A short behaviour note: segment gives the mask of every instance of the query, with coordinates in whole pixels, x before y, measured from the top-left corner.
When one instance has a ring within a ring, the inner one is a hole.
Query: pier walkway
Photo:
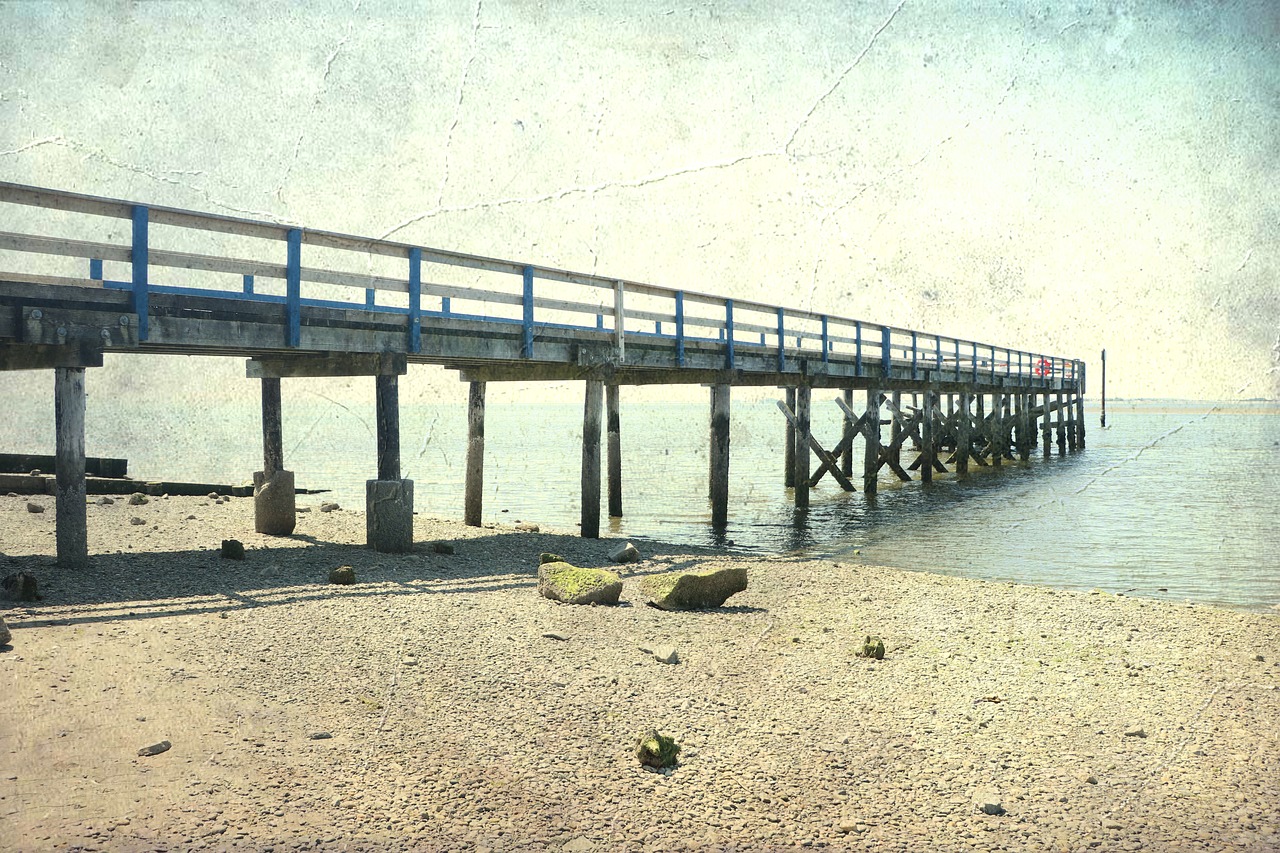
[[[279,380],[289,377],[371,375],[377,383],[378,475],[366,489],[370,545],[386,552],[412,549],[412,482],[399,477],[398,378],[415,362],[455,368],[470,385],[465,520],[478,525],[482,508],[484,388],[493,381],[583,380],[585,387],[581,533],[598,536],[601,496],[601,414],[607,397],[609,513],[622,515],[619,386],[641,384],[698,384],[710,386],[710,498],[713,525],[726,523],[729,499],[729,404],[733,385],[786,388],[786,485],[794,487],[797,507],[808,506],[809,489],[827,474],[851,491],[855,440],[863,442],[862,488],[872,494],[884,466],[901,479],[931,479],[933,473],[1027,457],[1040,436],[1047,456],[1055,429],[1060,454],[1084,445],[1083,408],[1085,365],[1079,360],[763,303],[403,243],[0,182],[0,370],[55,370],[59,560],[70,565],[84,560],[84,369],[101,365],[104,353],[247,356],[247,376],[262,381],[264,468],[255,474],[258,530],[288,535],[294,524],[293,476],[283,465]],[[842,390],[845,432],[829,452],[809,432],[811,390]],[[905,467],[900,454],[908,442],[919,456]],[[862,414],[853,410],[853,391],[866,391]],[[904,393],[923,404],[903,406]]]

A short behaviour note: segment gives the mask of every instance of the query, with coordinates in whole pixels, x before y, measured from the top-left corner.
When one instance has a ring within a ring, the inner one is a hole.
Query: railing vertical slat
[[[829,364],[829,356],[830,346],[828,326],[828,318],[825,314],[821,316],[822,357],[823,364]]]
[[[916,331],[911,331],[911,377],[913,380],[918,379],[918,339]]]
[[[614,330],[616,351],[619,362],[625,362],[625,286],[623,280],[616,280],[614,290]]]
[[[89,278],[93,280],[102,281],[104,277],[103,272],[103,260],[94,258],[96,259],[90,259],[89,266]]]
[[[684,298],[684,291],[675,291],[676,349],[676,362],[678,367],[683,367],[685,363]]]
[[[444,316],[449,316],[451,312],[451,298],[446,296],[441,298],[441,311]]]
[[[861,321],[855,321],[855,376],[863,376],[862,351],[862,325]]]
[[[422,253],[420,248],[414,246],[409,252],[408,308],[409,314],[409,351],[418,354],[421,350],[421,263]]]
[[[958,383],[960,380],[960,343],[958,339],[954,339],[955,369],[955,379]]]
[[[533,358],[533,322],[534,318],[533,275],[533,267],[526,265],[522,271],[523,281],[522,297],[523,301],[521,358],[529,359]]]
[[[885,378],[890,377],[891,373],[891,329],[887,326],[882,326],[882,332],[881,351],[882,373]]]
[[[725,327],[726,353],[726,367],[731,370],[736,368],[736,361],[734,347],[733,314],[733,299],[725,299],[725,310],[726,322]]]
[[[972,345],[972,381],[976,384],[978,376],[978,345],[975,341]]]
[[[940,376],[942,364],[941,343],[940,336],[935,335],[935,370]]]
[[[243,276],[243,293],[251,295],[254,294],[254,290],[255,280],[253,275],[247,274]]]
[[[131,278],[133,302],[132,308],[138,317],[138,341],[146,341],[149,333],[148,313],[149,309],[148,270],[149,240],[149,216],[148,207],[141,205],[135,205],[132,210],[132,244],[131,259],[132,273]]]
[[[297,228],[288,230],[287,239],[286,300],[287,346],[298,347],[300,342],[301,231]]]
[[[779,307],[776,312],[777,320],[777,337],[778,341],[777,350],[777,369],[780,373],[785,371],[785,346],[784,317],[785,313],[783,308]]]

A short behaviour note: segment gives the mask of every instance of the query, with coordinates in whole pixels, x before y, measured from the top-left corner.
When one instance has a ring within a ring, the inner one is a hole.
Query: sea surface
[[[719,534],[709,524],[706,403],[630,401],[624,388],[622,411],[624,518],[601,521],[603,529],[626,537],[723,546],[739,552],[795,552],[966,576],[1263,610],[1280,603],[1280,407],[1275,402],[1111,401],[1104,430],[1095,401],[1086,407],[1087,449],[1045,461],[1037,449],[1031,460],[975,471],[965,478],[939,474],[932,484],[900,483],[883,471],[878,495],[846,494],[828,477],[811,492],[811,509],[799,514],[783,481],[784,421],[773,400],[734,401],[732,410],[729,526]],[[574,529],[579,519],[582,403],[491,403],[486,422],[485,521],[532,521],[553,529]],[[110,428],[91,420],[90,455],[127,456],[134,477],[236,483],[261,466],[258,411],[247,405],[220,407],[193,421],[189,412],[149,405],[134,416],[114,411]],[[326,498],[362,510],[365,480],[375,475],[374,412],[315,396],[285,399],[285,454],[300,486],[331,489]],[[465,404],[405,404],[402,399],[402,470],[414,482],[417,511],[461,520],[466,446]],[[829,448],[840,436],[840,415],[831,399],[814,394],[814,435]]]

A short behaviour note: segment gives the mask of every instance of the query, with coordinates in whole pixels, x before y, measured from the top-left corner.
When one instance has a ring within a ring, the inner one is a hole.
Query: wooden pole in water
[[[598,538],[600,515],[601,456],[600,450],[601,414],[604,392],[604,382],[589,378],[585,383],[581,480],[581,536],[585,538]]]
[[[1051,457],[1051,424],[1052,412],[1051,393],[1047,391],[1043,393],[1043,405],[1041,429],[1042,429],[1043,455],[1046,460]]]
[[[1063,392],[1059,391],[1056,394],[1056,403],[1057,407],[1056,420],[1056,427],[1057,433],[1056,438],[1059,456],[1065,455],[1066,449],[1065,423],[1064,410],[1065,409]]]
[[[878,389],[872,388],[866,391],[866,414],[867,422],[864,434],[865,440],[864,465],[864,492],[868,495],[876,495],[879,464],[881,423],[879,402],[881,393]],[[894,430],[898,429],[895,422]]]
[[[1104,348],[1101,353],[1101,365],[1102,369],[1101,384],[1101,419],[1100,426],[1105,429],[1106,427],[1106,351]]]
[[[786,419],[784,454],[784,488],[792,488],[795,484],[795,457],[796,437],[795,428],[790,419]],[[787,406],[792,412],[796,413],[796,389],[788,386],[785,390],[785,398]]]
[[[893,449],[893,462],[900,467],[901,463],[901,437],[902,427],[897,417],[894,417],[891,427],[891,446]],[[901,392],[896,390],[892,392],[891,399],[895,411],[902,412],[901,401]],[[877,402],[877,412],[879,407]]]
[[[65,567],[83,567],[88,563],[84,433],[86,404],[85,383],[85,368],[55,368],[55,398],[56,548],[58,565]]]
[[[993,393],[991,401],[992,413],[990,427],[992,465],[999,468],[1002,464],[1004,453],[1004,394]]]
[[[1081,450],[1085,449],[1085,437],[1084,406],[1083,393],[1076,393],[1076,427],[1077,447]]]
[[[989,431],[985,414],[985,395],[980,391],[975,395],[976,407],[976,418],[980,441],[983,438],[989,438]],[[979,456],[983,451],[979,447]]]
[[[971,446],[970,395],[967,391],[962,391],[959,395],[959,402],[957,428],[957,442],[956,453],[957,475],[964,475],[968,473],[969,454]]]
[[[464,499],[464,524],[471,526],[481,526],[483,495],[485,402],[486,382],[474,381],[469,383],[468,418],[468,437]]]
[[[797,424],[795,432],[794,451],[795,455],[794,488],[795,505],[797,509],[806,509],[809,505],[809,486],[811,450],[809,445],[811,429],[811,388],[807,385],[799,385],[796,390],[796,405],[795,412]]]
[[[398,402],[398,375],[376,375],[376,407],[378,474],[377,480],[394,481],[400,479],[400,440]]]
[[[853,478],[853,443],[854,421],[846,414],[843,422],[844,426],[842,437],[842,443],[846,444],[847,450],[843,455],[841,463],[842,471],[846,478]],[[847,407],[852,411],[853,395],[853,389],[847,387],[843,392],[844,401]]]
[[[619,517],[623,516],[622,501],[622,471],[620,433],[620,390],[618,385],[612,383],[606,386],[607,478],[607,491],[609,517]]]
[[[923,396],[923,407],[920,411],[921,423],[921,462],[920,467],[922,483],[931,483],[933,475],[934,439],[934,392],[926,391]]]
[[[280,378],[262,378],[261,383],[261,396],[264,464],[263,469],[264,481],[269,481],[274,474],[283,469],[282,418],[281,385]]]
[[[724,527],[727,523],[727,515],[730,450],[730,386],[726,384],[715,384],[711,388],[710,439],[710,497],[712,508],[712,524],[716,527]]]

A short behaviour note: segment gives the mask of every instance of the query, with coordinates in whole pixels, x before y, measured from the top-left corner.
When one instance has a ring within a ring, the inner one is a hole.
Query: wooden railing
[[[147,339],[149,298],[154,292],[284,304],[287,345],[298,346],[302,306],[349,308],[408,315],[407,353],[419,352],[423,319],[452,318],[520,326],[522,358],[534,359],[537,333],[548,328],[611,333],[623,358],[627,340],[673,346],[676,366],[685,366],[685,344],[716,344],[723,347],[726,367],[733,368],[741,351],[774,353],[778,372],[798,370],[800,359],[853,361],[856,376],[888,375],[890,368],[909,365],[911,377],[971,383],[1015,376],[1021,381],[1083,381],[1083,361],[796,309],[415,245],[0,182],[0,201],[13,219],[14,204],[44,209],[47,221],[40,234],[0,230],[0,253],[36,254],[88,261],[88,276],[36,274],[29,270],[0,273],[7,280],[85,285],[86,280],[131,292],[140,342]],[[121,220],[130,223],[128,243],[84,239],[69,235],[106,231]],[[169,281],[182,283],[157,284],[157,269],[182,271]],[[213,250],[187,251],[211,243]]]

